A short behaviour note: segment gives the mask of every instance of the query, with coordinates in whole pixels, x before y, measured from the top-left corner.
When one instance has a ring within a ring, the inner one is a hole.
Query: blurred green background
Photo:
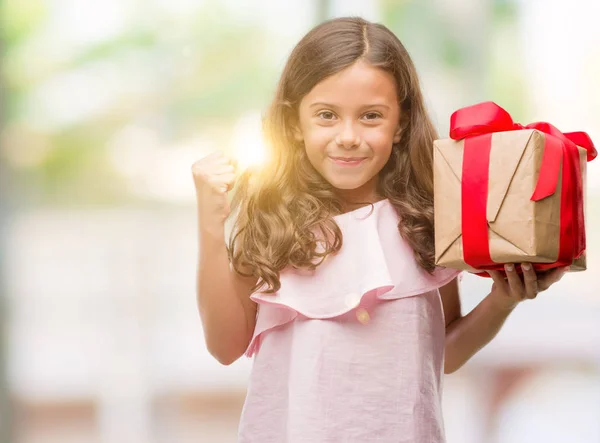
[[[447,134],[450,114],[456,108],[491,99],[507,109],[519,123],[546,120],[565,131],[586,130],[600,145],[600,52],[599,3],[585,0],[447,0],[319,0],[278,2],[274,0],[3,0],[0,4],[0,96],[1,298],[0,443],[130,442],[134,443],[233,442],[250,364],[246,359],[222,368],[206,353],[195,305],[194,282],[197,250],[192,163],[215,149],[235,156],[260,143],[260,116],[269,103],[284,62],[295,43],[314,25],[333,16],[358,15],[388,25],[406,45],[418,68],[429,108],[442,137]],[[557,287],[515,312],[498,338],[460,372],[446,378],[445,409],[449,443],[559,442],[598,443],[600,439],[600,303],[597,292],[600,260],[600,161],[589,164],[587,207],[589,271],[568,276]],[[462,283],[465,311],[473,307],[487,292],[489,283],[467,275]]]
[[[66,206],[110,205],[141,200],[171,202],[170,195],[160,196],[140,183],[153,157],[174,155],[181,145],[198,138],[198,150],[208,143],[227,150],[233,124],[250,110],[266,108],[286,55],[295,41],[314,24],[330,16],[334,1],[317,1],[284,7],[266,2],[166,2],[124,2],[4,0],[2,13],[4,108],[3,159],[14,174],[14,185],[29,203]],[[482,21],[464,33],[464,26],[436,2],[384,1],[369,2],[381,21],[395,31],[425,69],[438,71],[465,105],[484,97],[500,100],[519,119],[527,116],[528,104],[522,65],[495,48],[495,39],[502,36],[504,47],[519,47],[515,37],[517,6],[511,2],[492,2],[469,13]],[[287,30],[283,20],[293,20],[297,7],[304,23],[294,23],[295,30]],[[255,10],[262,8],[267,17]]]

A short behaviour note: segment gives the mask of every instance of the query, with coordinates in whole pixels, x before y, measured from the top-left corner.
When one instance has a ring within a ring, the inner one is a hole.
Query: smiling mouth
[[[342,166],[355,166],[360,165],[365,159],[366,161],[366,157],[336,157],[330,156],[329,158],[331,159],[334,164]]]

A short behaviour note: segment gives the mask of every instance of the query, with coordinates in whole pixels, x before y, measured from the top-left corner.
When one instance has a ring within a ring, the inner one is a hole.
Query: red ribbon
[[[539,176],[531,201],[539,201],[555,193],[562,162],[562,185],[559,248],[558,260],[551,264],[534,264],[535,270],[540,270],[569,265],[585,251],[586,242],[584,229],[583,196],[578,145],[587,150],[587,161],[591,161],[598,155],[590,137],[584,132],[563,133],[551,124],[543,122],[534,123],[524,126],[514,121],[508,112],[493,102],[486,102],[456,110],[451,117],[450,137],[455,140],[465,139],[462,175],[462,229],[464,262],[475,268],[483,270],[502,270],[504,265],[493,262],[490,255],[487,217],[486,215],[489,175],[489,161],[491,149],[492,133],[528,129],[535,129],[546,133],[544,151]]]

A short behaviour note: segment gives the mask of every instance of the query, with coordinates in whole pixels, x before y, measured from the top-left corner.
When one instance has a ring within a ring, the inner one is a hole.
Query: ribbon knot
[[[553,267],[569,265],[585,251],[585,239],[583,205],[583,196],[578,145],[587,150],[587,162],[596,158],[597,152],[589,135],[584,132],[563,133],[548,122],[539,122],[523,125],[514,121],[508,112],[493,102],[484,102],[457,110],[451,115],[450,137],[455,140],[465,139],[464,148],[462,183],[462,229],[464,258],[466,263],[475,268],[484,269],[502,269],[501,265],[493,262],[490,256],[488,230],[486,212],[489,172],[489,162],[493,133],[529,129],[534,129],[545,133],[545,142],[538,180],[531,201],[538,201],[555,194],[562,165],[562,182],[559,256],[557,263],[546,265],[533,265],[539,270]]]

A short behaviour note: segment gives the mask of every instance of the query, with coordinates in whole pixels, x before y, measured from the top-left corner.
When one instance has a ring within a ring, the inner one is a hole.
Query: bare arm
[[[207,347],[210,353],[221,363],[227,365],[232,363],[244,353],[252,337],[256,319],[256,304],[249,298],[256,279],[244,277],[231,269],[225,242],[224,223],[230,211],[227,195],[235,180],[234,167],[227,158],[219,154],[213,154],[196,162],[192,168],[196,188],[198,217],[198,247],[199,251],[197,277],[197,301]]]
[[[500,330],[513,308],[502,309],[488,296],[466,316],[461,316],[458,285],[456,279],[454,281],[440,289],[446,315],[446,328],[445,361],[444,372],[448,374],[456,371],[474,355],[494,338]]]
[[[565,272],[566,268],[560,268],[538,275],[528,263],[522,264],[523,274],[519,276],[516,271],[514,265],[506,265],[506,280],[500,272],[490,270],[490,275],[494,282],[491,292],[466,316],[461,316],[458,286],[456,279],[452,282],[440,289],[443,304],[446,315],[446,344],[445,373],[451,373],[457,370],[496,336],[513,310],[522,301],[535,298],[539,292],[545,290],[561,279]]]
[[[209,351],[220,363],[227,365],[232,363],[242,356],[248,346],[254,331],[256,319],[256,303],[249,298],[255,279],[241,276],[234,271],[230,269],[227,252],[223,238],[219,239],[200,231],[199,256],[197,278],[197,300],[205,337],[206,344]]]

